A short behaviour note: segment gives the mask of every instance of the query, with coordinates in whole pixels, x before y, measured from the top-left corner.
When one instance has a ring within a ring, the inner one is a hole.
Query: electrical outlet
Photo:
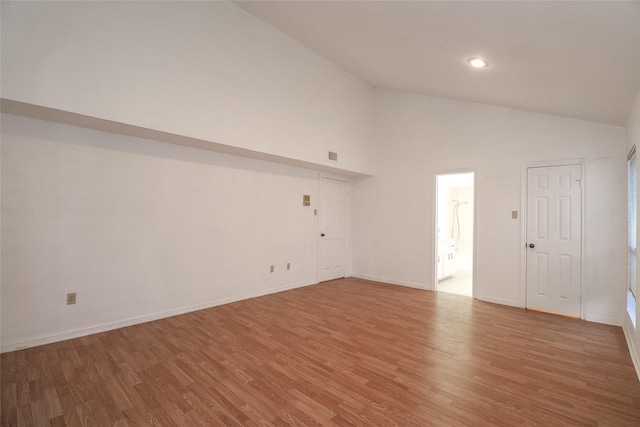
[[[270,273],[273,273],[275,271],[275,267],[276,266],[272,265],[270,267]]]
[[[76,304],[76,294],[75,292],[73,293],[67,293],[67,305],[71,305]]]
[[[287,263],[287,270],[290,270],[291,268],[291,263]]]

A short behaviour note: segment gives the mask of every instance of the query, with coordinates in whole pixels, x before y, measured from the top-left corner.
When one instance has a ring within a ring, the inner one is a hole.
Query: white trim
[[[76,338],[117,329],[143,323],[201,310],[252,298],[268,295],[315,284],[316,283],[302,283],[248,293],[240,295],[173,309],[142,316],[136,317],[121,321],[107,323],[86,328],[73,330],[57,334],[34,337],[18,341],[0,344],[0,353],[4,353]]]
[[[480,301],[491,303],[519,308],[519,301],[515,300],[511,300],[480,295],[477,295],[474,297]]]
[[[520,215],[521,240],[520,249],[520,281],[519,302],[518,307],[522,308],[526,308],[526,291],[527,269],[526,230],[527,232],[527,185],[528,165],[524,164],[523,163],[521,171],[521,192]]]
[[[565,160],[546,161],[525,163],[521,164],[521,246],[520,244],[521,252],[520,296],[518,306],[522,308],[526,308],[526,267],[527,269],[526,254],[527,202],[527,172],[529,168],[535,168],[577,165],[581,165],[581,255],[581,264],[580,291],[581,295],[580,306],[580,319],[586,319],[585,307],[587,299],[586,278],[586,271],[584,259],[585,249],[585,189],[586,163],[584,159],[567,159]]]
[[[325,173],[320,172],[322,173],[319,173],[319,179],[327,179],[336,181],[340,181],[346,183],[351,184],[351,180],[349,177],[340,175]]]
[[[374,276],[359,274],[353,274],[351,277],[377,282],[385,284],[401,286],[413,288],[427,291],[431,291],[426,284],[415,283],[409,282],[399,281],[383,277]]]
[[[435,292],[437,291],[438,275],[438,259],[438,218],[438,178],[439,174],[436,170],[433,181],[433,199],[432,208],[433,210],[432,219],[433,217],[431,230],[432,236],[431,242],[432,250],[432,257],[431,261],[432,267],[432,273],[430,290]]]
[[[639,380],[640,380],[640,360],[638,360],[638,354],[634,342],[633,338],[635,331],[628,316],[626,316],[622,326],[622,328],[627,344],[632,361],[634,367]]]
[[[588,276],[585,259],[585,243],[587,239],[585,235],[586,207],[588,205],[588,201],[585,190],[587,170],[587,164],[584,160],[580,162],[581,168],[581,196],[582,200],[581,213],[581,319],[588,319],[586,317],[607,319],[607,317],[595,316],[588,316],[586,302],[589,301],[588,294],[588,289],[587,285],[588,281]]]
[[[616,326],[622,326],[623,321],[622,323],[621,319],[605,316],[601,316],[595,315],[593,316],[587,316],[583,319],[590,322],[592,322],[611,325]]]

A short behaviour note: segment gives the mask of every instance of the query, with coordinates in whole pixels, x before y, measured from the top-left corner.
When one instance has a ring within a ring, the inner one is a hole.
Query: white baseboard
[[[598,323],[606,324],[616,326],[622,326],[622,321],[619,319],[606,316],[591,315],[587,315],[584,320],[585,320]]]
[[[482,295],[474,295],[474,299],[475,298],[481,301],[497,304],[514,307],[518,308],[522,308],[520,305],[519,301],[498,298]]]
[[[632,324],[630,319],[626,319],[628,320],[623,323],[622,327],[624,334],[635,370],[639,380],[640,380],[640,360],[638,360],[638,354],[636,350],[634,340],[633,338],[635,331]]]
[[[367,280],[402,286],[409,287],[422,290],[427,290],[431,291],[431,289],[428,289],[425,284],[421,284],[408,282],[398,281],[392,279],[381,277],[373,276],[358,274],[352,274],[351,277]]]
[[[317,283],[313,282],[311,283],[302,283],[257,291],[235,296],[178,308],[142,316],[131,318],[125,320],[87,327],[56,334],[29,338],[23,340],[0,344],[0,353],[4,353],[66,340],[108,331],[178,315],[257,297],[312,285]]]
[[[418,289],[432,291],[432,289],[428,289],[425,284],[419,284],[408,282],[397,281],[389,278],[374,276],[359,274],[352,274],[352,277],[395,285],[405,286]],[[482,301],[519,308],[521,308],[518,301],[489,297],[480,295],[476,295],[475,298]]]

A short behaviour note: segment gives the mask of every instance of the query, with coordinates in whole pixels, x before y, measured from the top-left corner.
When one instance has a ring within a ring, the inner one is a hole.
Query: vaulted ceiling
[[[501,106],[617,125],[625,125],[633,102],[640,89],[640,1],[248,1],[235,1],[236,4],[374,87]],[[465,61],[471,57],[483,57],[491,63],[487,68],[473,69]]]

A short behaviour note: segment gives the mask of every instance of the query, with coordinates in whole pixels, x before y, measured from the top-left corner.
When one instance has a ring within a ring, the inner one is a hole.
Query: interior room
[[[640,419],[640,335],[635,307],[636,199],[635,147],[640,142],[640,2],[258,1],[75,2],[57,1],[1,1],[0,6],[0,195],[0,425],[527,425],[639,425]],[[439,177],[465,173],[466,182],[439,188]],[[437,260],[441,249],[452,257],[448,272]],[[466,277],[464,286],[447,293],[447,285]]]

